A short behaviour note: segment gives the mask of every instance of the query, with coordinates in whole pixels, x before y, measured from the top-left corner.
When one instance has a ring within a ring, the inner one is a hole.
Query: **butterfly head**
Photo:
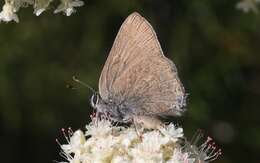
[[[105,115],[110,118],[111,118],[111,120],[119,122],[127,122],[131,120],[132,110],[130,109],[126,109],[126,106],[120,105],[116,103],[112,100],[103,100],[99,93],[97,93],[95,92],[92,96],[90,100],[91,105],[96,111],[99,115]]]

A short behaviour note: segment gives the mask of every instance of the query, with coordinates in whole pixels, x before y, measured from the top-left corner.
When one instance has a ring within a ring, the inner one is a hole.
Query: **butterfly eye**
[[[98,105],[99,98],[97,94],[93,94],[91,98],[91,106],[94,108],[96,108],[97,103]]]

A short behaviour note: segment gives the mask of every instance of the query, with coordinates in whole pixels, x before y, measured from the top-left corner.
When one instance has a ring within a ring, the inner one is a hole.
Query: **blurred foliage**
[[[66,89],[66,83],[71,81],[72,75],[76,74],[81,79],[97,89],[99,75],[120,25],[127,16],[134,11],[138,11],[151,22],[156,31],[166,56],[172,59],[178,68],[179,74],[189,95],[188,102],[188,111],[179,123],[184,127],[185,134],[190,138],[197,128],[201,128],[211,135],[223,150],[224,154],[216,163],[260,162],[260,142],[259,113],[260,78],[259,74],[260,66],[259,44],[260,38],[260,16],[253,13],[246,14],[234,8],[237,1],[215,0],[192,0],[188,1],[180,0],[111,0],[107,1],[87,0],[84,7],[79,8],[77,13],[69,17],[45,12],[39,17],[34,16],[29,8],[19,11],[19,17],[23,20],[19,23],[0,24],[0,94],[1,162],[33,162],[44,163],[61,159],[58,155],[59,147],[55,142],[55,138],[62,138],[61,128],[70,126],[74,129],[83,128],[89,120],[89,115],[92,110],[89,104],[91,92],[84,88],[74,90]]]

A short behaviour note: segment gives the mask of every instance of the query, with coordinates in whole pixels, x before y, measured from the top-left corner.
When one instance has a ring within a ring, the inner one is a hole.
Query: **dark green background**
[[[85,6],[77,9],[77,13],[69,17],[51,14],[53,10],[49,10],[38,17],[32,14],[33,8],[22,9],[18,12],[21,23],[0,23],[0,152],[1,157],[0,162],[31,162],[44,163],[62,159],[58,155],[59,147],[55,142],[55,138],[59,138],[61,142],[65,142],[60,131],[61,128],[70,126],[74,129],[83,128],[88,123],[91,110],[89,103],[91,92],[84,88],[76,90],[65,89],[66,82],[71,81],[72,75],[77,74],[81,79],[97,89],[99,75],[120,25],[127,16],[134,11],[138,11],[151,22],[156,31],[166,56],[174,61],[178,69],[180,77],[189,95],[188,101],[187,112],[180,122],[186,135],[189,139],[198,128],[205,130],[207,134],[211,135],[225,153],[215,163],[236,163],[241,162],[259,163],[260,157],[259,101],[260,89],[260,78],[259,74],[260,66],[259,46],[260,36],[260,15],[251,13],[246,14],[234,8],[238,1],[230,0],[122,0],[87,0]]]

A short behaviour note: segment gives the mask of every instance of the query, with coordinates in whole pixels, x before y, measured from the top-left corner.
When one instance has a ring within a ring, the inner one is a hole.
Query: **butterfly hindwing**
[[[164,56],[160,45],[156,35],[151,25],[142,16],[137,13],[132,13],[125,21],[122,25],[117,35],[101,74],[99,81],[99,91],[102,99],[115,101],[117,103],[124,104],[128,109],[132,109],[135,115],[161,115],[165,114],[170,115],[180,115],[183,110],[181,109],[184,104],[185,95],[183,87],[178,77],[177,70],[173,62]]]

